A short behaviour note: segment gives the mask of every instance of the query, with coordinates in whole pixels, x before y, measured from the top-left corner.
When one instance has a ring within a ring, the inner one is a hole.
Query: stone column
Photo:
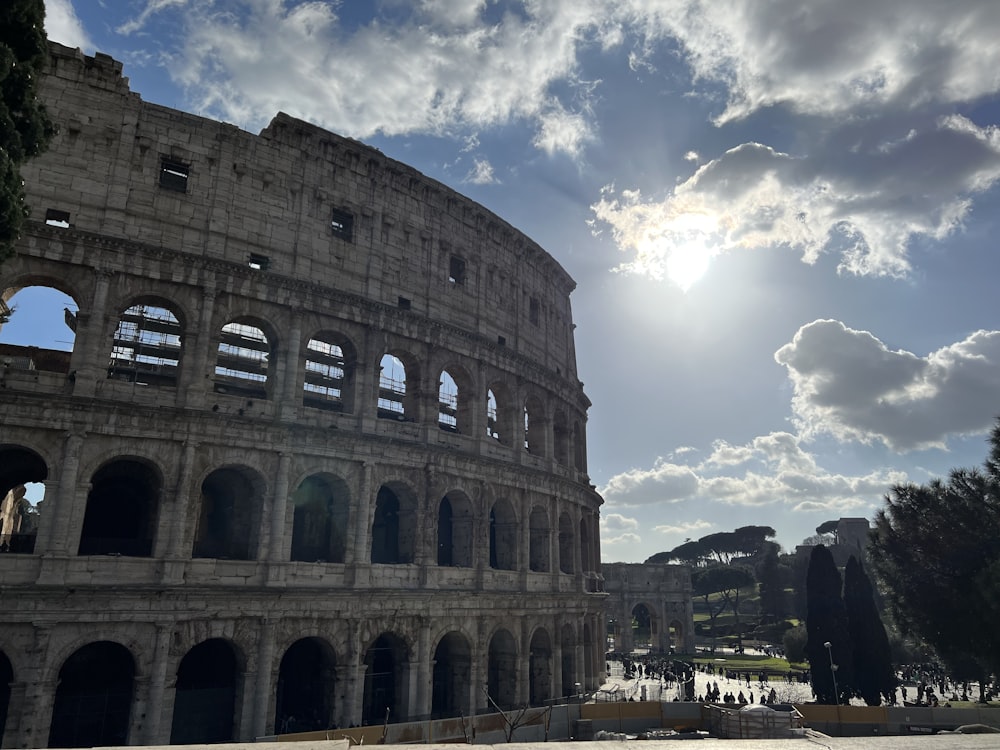
[[[411,709],[409,719],[423,720],[430,717],[432,704],[432,685],[434,661],[430,652],[430,622],[425,618],[420,618],[416,654],[417,663],[416,669],[411,671],[411,675],[415,674],[415,680],[411,679],[410,700]]]
[[[366,565],[370,563],[369,549],[372,512],[375,500],[374,496],[375,490],[372,485],[373,463],[368,461],[364,461],[361,468],[361,480],[358,487],[357,512],[352,524],[355,530],[353,544],[344,551],[347,564]]]
[[[164,701],[172,626],[168,624],[157,624],[152,667],[148,683],[148,698],[146,704],[146,719],[142,734],[139,738],[140,743],[146,745],[160,745],[169,744],[169,731],[172,718],[164,713]],[[166,727],[166,731],[161,731],[161,727]]]
[[[74,527],[72,523],[75,512],[80,457],[84,441],[84,434],[71,431],[66,436],[63,448],[62,463],[58,486],[52,497],[54,502],[45,509],[39,535],[36,539],[35,554],[51,553],[57,555],[69,555],[70,541],[67,536]]]
[[[287,348],[283,361],[284,365],[283,372],[279,373],[282,383],[275,383],[274,399],[278,402],[278,408],[282,418],[286,420],[294,420],[302,403],[302,396],[304,385],[304,362],[300,356],[301,346],[301,335],[302,311],[296,310],[292,312],[287,340]]]
[[[176,485],[169,505],[165,503],[161,509],[161,515],[154,554],[155,557],[163,557],[169,560],[179,560],[189,557],[189,550],[184,549],[185,544],[189,539],[187,534],[189,509],[192,497],[191,482],[198,444],[196,440],[187,439],[183,446]]]
[[[212,286],[208,286],[203,290],[197,323],[197,333],[193,336],[194,341],[185,345],[185,361],[181,360],[183,369],[181,402],[183,406],[200,407],[205,405],[206,394],[212,391],[212,369],[208,362],[214,362],[215,352],[210,349],[213,338],[214,306],[218,291]]]
[[[5,734],[19,738],[21,742],[11,747],[47,747],[57,680],[50,662],[49,646],[51,635],[51,627],[35,625],[31,649],[37,656],[23,672],[23,683],[24,687],[22,700],[23,712],[19,714],[8,711],[8,724],[13,724],[5,730]]]
[[[520,705],[528,705],[530,697],[531,667],[530,640],[530,624],[522,618],[520,639],[521,641],[519,652],[520,656],[519,663],[518,691],[517,703]]]
[[[74,354],[71,360],[71,375],[74,380],[73,392],[75,396],[91,397],[95,394],[98,380],[106,379],[106,368],[101,364],[102,353],[110,361],[111,341],[104,338],[104,328],[107,315],[106,306],[111,278],[115,275],[113,271],[95,269],[95,278],[93,298],[89,310],[77,314],[77,333],[74,345]]]
[[[562,629],[558,621],[554,623],[552,662],[552,683],[553,693],[552,697],[557,698],[563,697],[564,693],[562,681],[562,663],[564,646],[562,640]]]
[[[290,556],[287,523],[288,498],[289,494],[289,476],[292,453],[283,450],[279,455],[278,464],[271,501],[271,512],[269,532],[269,537],[263,550],[264,554],[263,558],[270,562],[286,562]],[[268,528],[262,524],[263,529]]]
[[[273,621],[264,617],[260,622],[258,642],[257,669],[254,697],[254,704],[252,730],[252,738],[263,736],[273,732],[275,728],[271,726],[273,721],[273,710],[271,706],[273,667],[275,643],[274,626]]]

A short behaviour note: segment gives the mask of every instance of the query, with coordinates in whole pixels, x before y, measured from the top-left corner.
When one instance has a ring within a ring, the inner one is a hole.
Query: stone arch
[[[532,635],[529,647],[529,704],[534,706],[543,705],[552,698],[552,648],[551,639],[547,630],[540,627]]]
[[[545,423],[544,406],[541,400],[536,396],[530,396],[525,400],[523,408],[524,434],[523,447],[529,453],[542,457],[546,456],[545,445]]]
[[[366,649],[363,661],[365,668],[362,711],[362,725],[403,722],[407,719],[407,689],[409,674],[409,654],[405,641],[399,636],[389,631],[379,635]]]
[[[517,703],[518,659],[517,641],[507,629],[499,628],[489,640],[487,674],[487,688],[490,699],[500,710],[514,709]]]
[[[307,476],[290,496],[293,509],[293,527],[291,545],[291,561],[344,563],[345,559],[351,499],[349,486],[341,477],[324,473]]]
[[[657,643],[658,624],[655,609],[642,601],[633,606],[630,613],[633,636],[633,646],[640,648],[654,648]]]
[[[586,457],[586,445],[585,432],[583,426],[579,420],[574,420],[573,425],[573,467],[580,472],[587,472]]]
[[[224,638],[210,638],[192,647],[180,661],[177,671],[174,705],[170,744],[196,744],[230,742],[235,739],[237,697],[241,687],[240,668],[238,656],[232,644]]]
[[[8,310],[14,311],[8,322],[0,325],[0,357],[5,368],[15,370],[29,370],[70,374],[77,329],[79,325],[80,300],[91,298],[60,277],[49,274],[24,273],[11,277],[0,289],[0,317]],[[22,321],[30,320],[32,325],[26,330],[22,327]],[[39,336],[39,331],[44,331],[46,336]]]
[[[673,619],[668,623],[669,648],[678,653],[685,651],[685,630],[684,625],[679,619]]]
[[[285,652],[280,663],[276,690],[275,733],[280,734],[320,730],[334,727],[337,706],[333,705],[337,686],[337,662],[334,650],[323,638],[307,637],[295,641]]]
[[[128,736],[136,670],[132,653],[121,644],[110,641],[94,641],[77,650],[66,659],[59,671],[47,747],[69,747],[122,746],[130,744]]]
[[[570,574],[575,573],[575,542],[574,525],[568,513],[562,512],[559,517],[558,543],[559,555],[559,568],[560,572]]]
[[[434,661],[432,677],[432,697],[431,706],[432,718],[444,718],[471,714],[470,706],[471,672],[471,647],[468,639],[462,634],[453,630],[440,639],[434,653]]]
[[[107,378],[146,386],[167,387],[177,387],[183,351],[184,330],[186,330],[185,317],[176,304],[158,296],[150,295],[133,299],[120,314],[113,335],[113,344],[108,363]]]
[[[92,475],[78,550],[78,555],[100,555],[113,554],[148,558],[152,553],[163,482],[159,469],[149,461],[129,456],[124,456],[106,462]]]
[[[472,434],[472,401],[473,385],[472,378],[464,368],[456,364],[451,364],[440,372],[438,387],[438,426],[442,430],[466,434]]]
[[[379,360],[377,417],[402,421],[417,421],[419,417],[420,369],[417,359],[405,351],[398,349],[390,349]]]
[[[201,485],[201,497],[200,510],[192,553],[194,558],[213,558],[243,560],[255,559],[259,539],[260,513],[266,494],[266,485],[260,474],[247,466],[229,465],[218,468],[207,475]]]
[[[276,348],[277,337],[273,334],[273,328],[260,319],[250,316],[239,316],[224,324],[220,331],[214,370],[214,389],[217,393],[234,395],[248,398],[267,399],[271,387],[270,360]]]
[[[409,487],[400,482],[389,482],[381,486],[377,494],[371,532],[371,562],[377,564],[412,564],[415,558],[417,525],[417,497]]]
[[[548,572],[550,568],[550,529],[548,513],[544,507],[537,505],[532,507],[529,519],[529,570],[536,572]]]
[[[518,561],[518,527],[517,518],[512,504],[508,498],[500,497],[493,505],[490,511],[489,526],[489,564],[491,568],[502,570],[516,570]]]
[[[495,380],[487,389],[486,396],[486,430],[487,436],[501,444],[509,447],[515,444],[511,431],[514,423],[513,402],[510,391],[504,383]]]
[[[438,566],[473,567],[474,534],[474,520],[472,504],[467,495],[460,491],[452,491],[443,497],[439,504],[437,530],[437,562]]]
[[[560,629],[561,663],[561,683],[563,696],[575,695],[579,692],[575,686],[578,676],[576,660],[576,648],[577,642],[576,633],[572,625],[565,623]]]
[[[347,336],[335,331],[323,330],[313,335],[305,344],[303,399],[304,406],[353,414],[355,408],[355,374],[357,363],[357,350]]]
[[[33,506],[26,494],[25,485],[41,483],[48,478],[48,467],[43,457],[30,448],[12,444],[2,444],[0,448],[0,551],[27,554],[33,553],[39,523],[44,510],[42,501]]]

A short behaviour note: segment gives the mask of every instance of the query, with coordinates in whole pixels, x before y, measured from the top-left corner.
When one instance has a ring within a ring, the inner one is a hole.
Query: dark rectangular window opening
[[[453,284],[460,285],[465,284],[466,272],[466,265],[464,259],[458,256],[452,255],[450,259],[449,272],[449,282]]]
[[[331,219],[331,228],[334,235],[348,242],[352,242],[353,232],[353,215],[345,211],[333,209]]]
[[[407,310],[411,309],[411,300],[407,298],[400,296],[398,299],[398,306],[400,309]]]
[[[540,304],[538,298],[532,297],[529,302],[529,320],[534,325],[539,325],[540,313]]]
[[[70,212],[54,209],[47,209],[45,217],[45,223],[48,225],[63,228],[70,228]]]
[[[161,160],[159,178],[159,185],[163,188],[179,192],[186,192],[189,175],[189,167],[183,163],[165,158]]]
[[[498,335],[497,340],[498,345],[503,346],[505,346],[506,342],[506,338],[502,335]]]
[[[270,260],[268,256],[260,255],[262,254],[250,253],[248,260],[248,265],[251,269],[258,270],[268,270],[270,264]]]

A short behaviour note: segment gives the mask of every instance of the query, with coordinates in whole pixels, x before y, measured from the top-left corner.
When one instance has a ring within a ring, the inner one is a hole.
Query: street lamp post
[[[839,694],[837,685],[836,674],[839,665],[834,664],[832,657],[832,643],[829,641],[825,641],[823,645],[827,649],[828,653],[832,676],[836,703],[839,707]]]

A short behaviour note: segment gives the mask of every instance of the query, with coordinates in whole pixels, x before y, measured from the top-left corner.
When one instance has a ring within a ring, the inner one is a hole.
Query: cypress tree
[[[812,686],[818,703],[831,704],[846,704],[853,693],[853,656],[846,609],[842,596],[842,580],[831,553],[825,545],[820,544],[813,548],[809,561],[806,580],[807,611],[806,624],[807,637],[806,654],[809,661]]]
[[[881,696],[885,695],[887,704],[893,702],[893,693],[897,682],[891,662],[888,637],[876,607],[872,585],[860,562],[853,555],[849,558],[844,575],[844,602],[847,613],[853,652],[855,693],[870,706],[880,705]]]

